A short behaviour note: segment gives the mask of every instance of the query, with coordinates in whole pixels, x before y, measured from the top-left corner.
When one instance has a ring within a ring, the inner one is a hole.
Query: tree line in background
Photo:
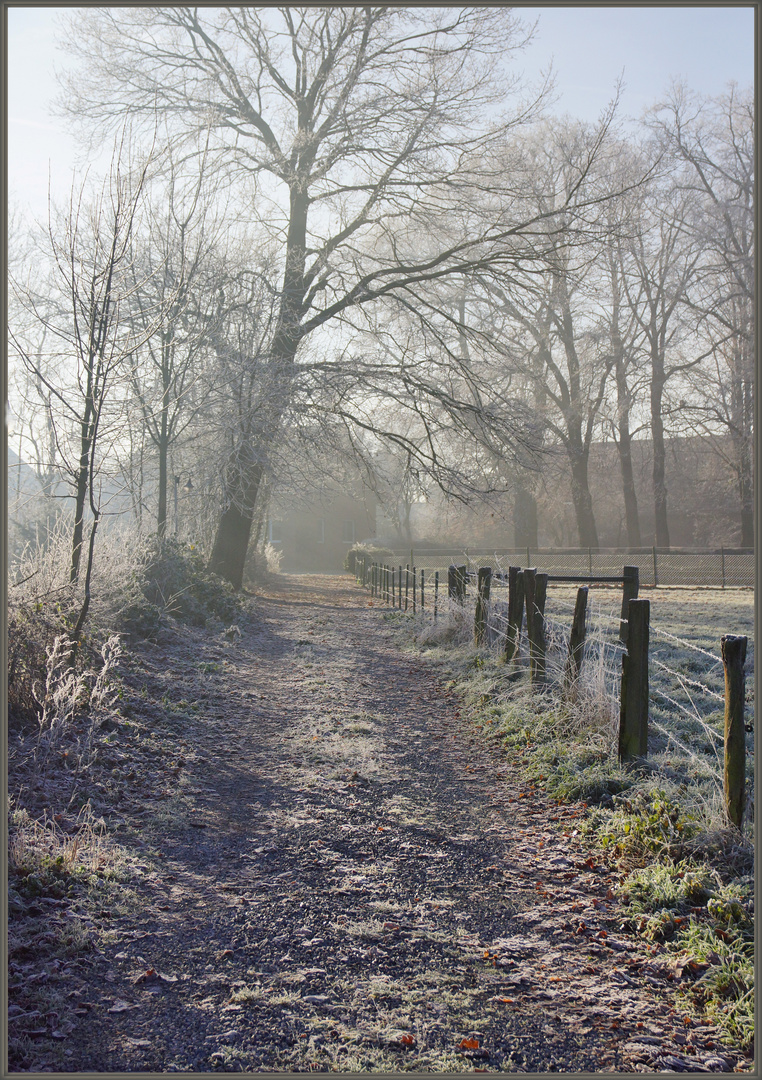
[[[511,65],[529,37],[515,13],[506,8],[93,8],[71,16],[69,49],[81,62],[65,83],[66,110],[93,146],[115,140],[110,173],[98,182],[88,176],[42,230],[10,222],[10,399],[19,459],[32,467],[48,500],[73,515],[68,581],[84,591],[84,621],[99,527],[112,517],[128,515],[140,529],[166,536],[179,489],[211,568],[239,589],[249,546],[259,539],[270,492],[282,483],[310,482],[348,460],[361,467],[372,485],[416,496],[437,486],[456,500],[512,491],[518,513],[531,522],[546,461],[564,456],[581,546],[599,546],[588,472],[592,445],[606,436],[616,443],[629,546],[642,543],[631,446],[638,437],[651,439],[655,544],[670,546],[667,438],[690,433],[710,439],[736,489],[741,546],[753,544],[754,138],[752,89],[701,100],[677,85],[632,128],[619,125],[617,100],[595,126],[546,115],[547,86],[528,94],[511,76]]]

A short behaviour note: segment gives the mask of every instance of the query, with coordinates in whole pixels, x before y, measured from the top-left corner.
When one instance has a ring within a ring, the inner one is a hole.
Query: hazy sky
[[[751,85],[754,75],[754,7],[720,5],[708,7],[563,7],[537,6],[521,8],[526,22],[539,18],[536,37],[518,64],[533,78],[553,60],[559,100],[554,109],[587,120],[595,120],[612,96],[617,78],[623,74],[625,86],[621,109],[626,116],[638,116],[643,108],[653,103],[674,76],[682,78],[692,90],[708,94],[721,93],[731,79],[742,86]],[[48,104],[58,91],[52,69],[66,67],[68,57],[56,48],[56,21],[62,9],[22,6],[8,8],[8,176],[11,199],[38,217],[46,218],[49,164],[58,199],[68,192],[76,151],[61,124],[49,115]]]

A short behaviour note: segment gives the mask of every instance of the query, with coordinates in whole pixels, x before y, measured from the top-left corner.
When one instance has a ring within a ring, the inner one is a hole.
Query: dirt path
[[[507,763],[469,728],[454,699],[423,661],[401,652],[381,615],[346,578],[283,577],[256,596],[251,627],[232,639],[193,630],[141,651],[129,681],[149,701],[165,698],[155,723],[175,725],[178,758],[170,785],[124,801],[121,843],[141,850],[139,907],[113,913],[108,946],[70,976],[78,1020],[66,1041],[65,1069],[78,1072],[257,1071],[710,1071],[732,1069],[737,1058],[713,1046],[711,1029],[685,1025],[666,970],[618,927],[609,871],[592,860],[573,832],[579,807],[552,807],[536,792],[514,786]]]

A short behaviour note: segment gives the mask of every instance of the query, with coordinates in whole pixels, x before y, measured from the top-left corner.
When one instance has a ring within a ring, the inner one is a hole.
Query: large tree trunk
[[[617,444],[622,482],[628,543],[628,547],[635,548],[642,546],[637,498],[632,461],[632,442],[629,424],[629,397],[626,381],[626,376],[623,362],[617,361],[616,374],[618,405],[618,435]]]
[[[240,452],[231,463],[231,472],[235,470],[235,478],[231,475],[228,485],[228,502],[221,515],[208,568],[231,583],[236,590],[242,589],[245,562],[251,534],[257,495],[264,470],[260,462],[242,460]]]
[[[732,425],[731,430],[736,454],[741,526],[741,547],[754,547],[753,442],[754,406],[754,377],[752,335],[745,325],[736,353],[731,392]]]
[[[577,526],[580,546],[592,548],[596,551],[599,547],[599,543],[588,478],[588,453],[586,449],[567,447],[569,455],[572,476],[571,491]]]
[[[245,436],[242,444],[231,457],[226,480],[225,500],[208,568],[226,579],[237,589],[242,589],[244,569],[251,532],[257,495],[270,449],[278,433],[282,417],[290,402],[290,388],[296,355],[302,334],[300,323],[305,292],[304,277],[308,200],[299,183],[293,183],[290,193],[290,216],[287,243],[286,265],[277,323],[269,352],[269,362],[261,399],[268,404],[261,416],[256,434]]]
[[[536,550],[539,546],[538,539],[538,516],[536,499],[530,490],[520,480],[514,496],[514,546]]]
[[[617,445],[622,483],[628,547],[633,548],[641,547],[641,537],[637,498],[633,474],[630,423],[631,398],[627,380],[627,365],[625,347],[620,328],[621,299],[620,286],[621,262],[615,257],[613,248],[609,248],[609,268],[611,284],[612,309],[611,314],[611,338],[617,394]]]
[[[654,368],[651,384],[651,426],[653,457],[652,471],[655,527],[655,543],[658,548],[670,548],[667,505],[666,468],[666,454],[662,416],[662,405],[664,380],[654,361]]]

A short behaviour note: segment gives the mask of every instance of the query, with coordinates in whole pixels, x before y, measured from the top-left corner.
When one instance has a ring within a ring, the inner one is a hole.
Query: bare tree
[[[677,182],[694,210],[682,223],[702,251],[695,282],[686,300],[699,319],[699,334],[712,365],[702,365],[698,392],[691,395],[684,410],[700,430],[712,436],[722,433],[729,435],[733,453],[728,455],[718,440],[718,449],[728,460],[735,474],[739,496],[742,546],[754,545],[753,489],[754,352],[755,331],[754,92],[731,86],[728,92],[713,99],[700,99],[676,84],[666,101],[654,108],[649,119],[652,130],[683,167]]]
[[[597,299],[600,286],[600,258],[611,227],[602,211],[616,194],[607,178],[612,161],[606,124],[596,130],[568,120],[546,123],[523,146],[528,159],[524,167],[533,177],[533,188],[528,193],[544,220],[552,223],[537,234],[535,260],[527,261],[523,274],[492,268],[476,277],[493,309],[493,316],[505,320],[500,333],[507,371],[519,375],[546,428],[546,446],[560,446],[566,456],[579,541],[585,547],[598,548],[598,535],[588,477],[591,444],[601,425],[601,415],[614,358],[602,339],[597,313]],[[525,514],[529,508],[526,493],[518,489]]]
[[[221,208],[205,185],[207,160],[203,154],[196,172],[181,168],[171,157],[147,192],[145,220],[141,234],[132,236],[136,252],[131,271],[134,286],[130,304],[130,315],[145,344],[131,354],[131,386],[145,430],[155,450],[158,466],[157,531],[160,538],[166,534],[168,507],[169,452],[199,415],[197,409],[190,407],[192,384],[203,375],[203,360],[218,312],[215,308],[215,293],[218,287],[212,279],[225,261],[220,252]]]
[[[533,116],[532,103],[521,102],[508,118],[494,119],[515,88],[500,64],[527,40],[512,12],[493,8],[421,9],[342,7],[327,9],[103,9],[78,18],[71,37],[72,48],[87,64],[68,84],[70,111],[103,128],[128,110],[133,116],[163,114],[180,141],[203,125],[213,132],[212,154],[241,192],[251,185],[257,228],[278,245],[281,282],[277,314],[267,345],[268,410],[260,410],[256,441],[236,455],[210,565],[240,586],[253,511],[269,448],[294,397],[300,345],[323,327],[390,299],[412,304],[417,287],[460,274],[493,258],[531,257],[537,221],[560,210],[516,214],[511,183],[489,152]],[[492,217],[471,213],[472,195],[486,187],[503,194],[501,209]],[[421,250],[420,227],[446,212],[451,228]]]
[[[57,453],[71,481],[74,499],[74,522],[69,573],[70,584],[77,585],[80,575],[87,506],[91,515],[83,600],[74,629],[75,638],[79,635],[88,612],[95,540],[102,513],[97,484],[100,462],[110,441],[117,436],[120,402],[115,399],[124,371],[126,357],[139,343],[125,325],[122,309],[129,295],[130,243],[145,182],[146,167],[132,171],[125,162],[126,135],[116,145],[109,175],[94,198],[87,199],[85,185],[72,194],[69,209],[58,224],[51,219],[48,230],[51,277],[44,296],[17,283],[14,289],[29,319],[46,328],[52,345],[44,357],[27,349],[22,332],[11,331],[11,346],[32,376],[44,387],[51,403],[49,415],[54,426]]]
[[[700,245],[686,232],[685,223],[691,211],[690,200],[668,175],[666,181],[652,186],[640,209],[641,228],[628,247],[634,273],[622,280],[630,309],[643,335],[649,370],[650,412],[650,429],[653,455],[652,476],[656,545],[665,548],[670,546],[666,465],[665,421],[668,416],[667,390],[670,384],[682,378],[702,361],[692,347],[690,321],[686,322],[684,306],[695,278],[701,254]]]

